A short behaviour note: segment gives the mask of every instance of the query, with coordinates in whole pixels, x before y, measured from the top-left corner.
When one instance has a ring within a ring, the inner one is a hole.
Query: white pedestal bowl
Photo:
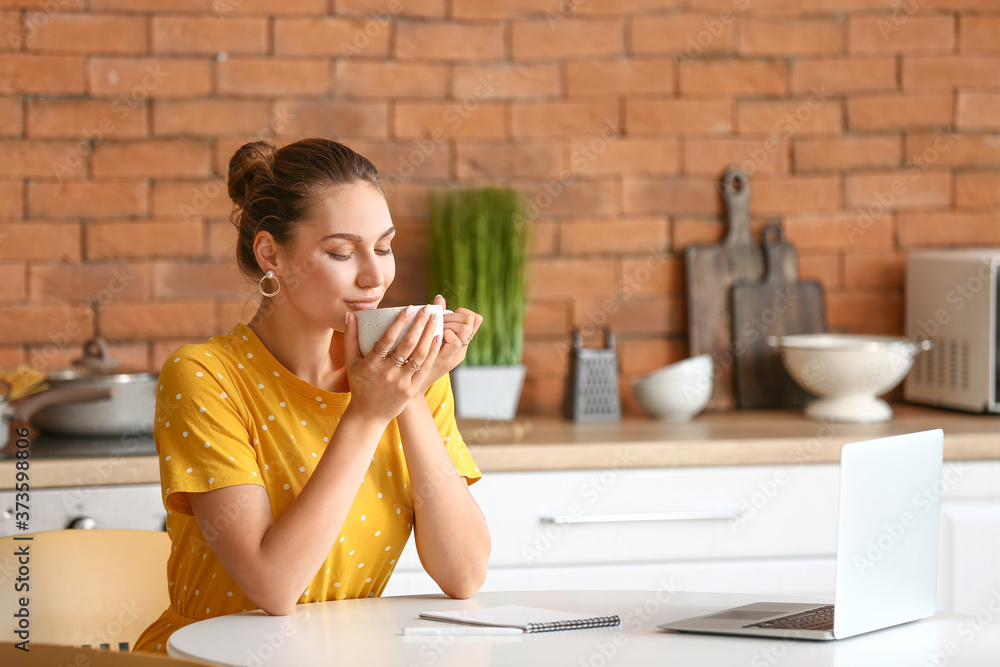
[[[910,369],[916,354],[931,347],[930,340],[918,344],[900,337],[842,334],[805,334],[769,338],[769,343],[780,350],[784,366],[793,379],[805,389],[819,398],[806,406],[805,413],[808,417],[824,421],[866,423],[889,421],[893,411],[886,402],[878,398],[899,384]]]

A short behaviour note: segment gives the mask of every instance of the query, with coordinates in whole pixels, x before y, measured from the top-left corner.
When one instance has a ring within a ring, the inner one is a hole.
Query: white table
[[[258,611],[208,619],[183,628],[169,637],[168,652],[172,656],[247,667],[294,667],[349,665],[431,666],[592,667],[671,664],[706,665],[884,667],[980,667],[998,665],[1000,654],[1000,593],[994,610],[984,609],[979,618],[941,612],[927,619],[839,641],[820,642],[671,633],[657,629],[656,625],[759,600],[759,596],[661,591],[532,591],[482,593],[469,600],[452,600],[442,595],[386,597],[298,605],[291,616],[272,617]],[[603,615],[618,614],[623,621],[620,627],[502,636],[454,637],[403,637],[402,626],[434,624],[417,618],[420,611],[474,608],[514,604]],[[778,601],[799,601],[803,599],[774,597]]]

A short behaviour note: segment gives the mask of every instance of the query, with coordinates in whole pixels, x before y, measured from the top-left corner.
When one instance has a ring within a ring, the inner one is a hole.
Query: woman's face
[[[292,247],[287,249],[286,264],[281,289],[287,289],[290,303],[307,317],[338,331],[344,331],[346,311],[377,308],[395,275],[395,264],[390,246],[395,231],[384,196],[378,189],[366,182],[333,187],[318,203],[312,217],[298,225]]]

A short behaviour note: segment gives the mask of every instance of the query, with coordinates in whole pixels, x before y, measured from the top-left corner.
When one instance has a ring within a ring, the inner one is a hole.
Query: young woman
[[[264,299],[251,322],[197,345],[183,345],[165,361],[160,374],[154,431],[172,548],[167,567],[171,606],[137,641],[135,651],[165,652],[168,635],[182,626],[206,618],[258,608],[270,614],[288,614],[297,603],[378,596],[384,588],[412,529],[421,564],[447,595],[458,598],[473,596],[483,582],[491,543],[484,518],[466,486],[481,477],[456,427],[448,372],[460,362],[483,317],[464,308],[443,316],[444,336],[435,336],[435,322],[426,309],[401,314],[367,357],[360,354],[354,311],[377,307],[396,275],[391,246],[395,231],[374,166],[345,145],[319,138],[299,141],[278,149],[260,141],[243,145],[230,161],[229,192],[236,206],[237,258],[242,270],[257,281]],[[391,347],[406,322],[414,323],[396,348]]]

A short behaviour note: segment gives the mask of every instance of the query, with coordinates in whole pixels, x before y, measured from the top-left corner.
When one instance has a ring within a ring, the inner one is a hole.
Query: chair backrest
[[[11,643],[0,643],[0,665],[15,667],[52,667],[58,665],[69,667],[194,667],[199,665],[203,667],[205,663],[144,653],[121,653],[114,651],[104,651],[75,647],[38,644],[31,642],[30,652],[24,652]]]
[[[166,565],[171,543],[167,533],[155,531],[95,529],[51,531],[0,537],[0,619],[0,642],[19,642],[18,626],[23,616],[22,597],[28,600],[28,630],[31,642],[69,646],[130,650],[136,639],[169,605],[166,577]]]

